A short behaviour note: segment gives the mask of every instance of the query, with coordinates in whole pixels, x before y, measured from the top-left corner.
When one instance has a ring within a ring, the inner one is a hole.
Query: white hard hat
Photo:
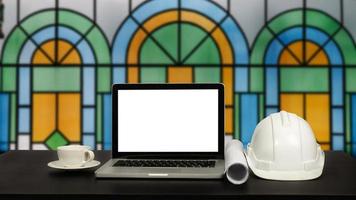
[[[255,129],[251,142],[247,147],[246,155],[249,166],[255,175],[262,178],[274,180],[304,180],[315,179],[321,175],[323,169],[325,156],[320,146],[316,141],[312,130],[309,124],[303,119],[294,114],[283,111],[282,112],[271,114],[260,122]]]

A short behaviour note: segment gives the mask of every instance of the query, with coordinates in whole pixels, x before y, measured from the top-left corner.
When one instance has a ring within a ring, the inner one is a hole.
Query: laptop
[[[112,91],[112,158],[95,172],[97,178],[177,178],[200,179],[217,179],[223,177],[224,171],[224,84],[113,84]]]

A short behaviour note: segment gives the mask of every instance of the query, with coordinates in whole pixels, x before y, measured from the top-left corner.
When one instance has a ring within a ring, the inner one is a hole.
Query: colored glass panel
[[[0,111],[1,109],[0,116],[0,128],[1,132],[0,137],[0,151],[7,151],[8,149],[9,142],[8,140],[9,138],[7,134],[4,133],[8,133],[9,129],[9,116],[8,116],[10,112],[9,111],[10,104],[9,95],[7,94],[0,94]]]
[[[351,117],[351,122],[349,123],[353,124],[351,126],[351,142],[354,144],[356,144],[356,95],[352,95],[351,98],[351,114],[350,119]]]
[[[346,71],[345,76],[346,74],[346,91],[349,92],[356,92],[356,69],[351,68],[347,68]]]
[[[283,94],[283,92],[280,96],[281,105],[280,106],[281,110],[284,110],[288,112],[294,113],[301,117],[304,117],[304,95],[302,94]]]
[[[264,75],[263,77],[264,69],[261,67],[256,67],[254,66],[250,68],[249,81],[249,85],[251,93],[252,92],[262,92],[264,89]]]
[[[330,98],[328,94],[307,94],[306,97],[306,109],[305,118],[310,124],[319,143],[320,142],[330,142]]]
[[[80,91],[80,67],[33,67],[33,90],[36,91]],[[105,83],[102,82],[101,84]]]
[[[56,125],[56,95],[54,94],[33,94],[32,115],[33,123],[32,128],[33,126],[32,140],[35,142],[41,142],[45,140],[55,129]]]
[[[304,92],[326,92],[329,90],[328,69],[326,68],[281,68],[280,71],[281,83],[280,81],[281,87],[281,92],[289,91]]]
[[[140,70],[140,76],[141,83],[162,83],[166,82],[166,68],[164,67],[141,67]]]
[[[225,131],[227,135],[228,133],[230,136],[233,132],[233,108],[225,108]]]
[[[257,95],[251,94],[242,94],[240,100],[240,118],[241,122],[240,127],[241,125],[241,131],[240,136],[242,143],[246,145],[251,140],[256,124],[257,126],[258,120],[258,99]]]
[[[100,92],[110,92],[111,86],[111,78],[110,80],[111,75],[111,71],[110,67],[99,67],[97,70],[97,90]],[[73,83],[72,85],[74,85]]]
[[[14,67],[5,67],[7,66],[3,67],[0,76],[1,76],[2,86],[2,91],[16,91],[17,82],[17,77],[16,68]]]
[[[57,149],[57,147],[65,145],[69,144],[68,143],[68,142],[63,136],[60,132],[56,131],[55,132],[54,131],[46,141],[45,144],[50,148],[48,149],[55,150]]]
[[[193,75],[192,74],[193,72],[192,67],[184,66],[172,66],[168,68],[168,82],[171,83],[192,83],[192,79]]]
[[[239,107],[240,103],[239,95],[237,94],[235,94],[234,107],[234,133],[233,138],[236,139],[240,139],[241,134],[240,133],[240,111]]]
[[[80,98],[80,94],[58,94],[58,103],[57,101],[58,107],[57,113],[58,117],[58,129],[69,141],[74,142],[79,142],[80,140],[81,128],[81,119]]]
[[[162,49],[163,48],[176,60],[178,60],[178,51],[177,53],[178,45],[178,24],[176,23],[174,24],[172,24],[162,27],[153,33],[152,36],[153,37],[157,40],[158,43],[162,45]]]
[[[233,68],[231,67],[223,66],[222,69],[222,80],[225,86],[225,104],[228,105],[233,105],[233,81],[234,83],[233,76]]]
[[[202,67],[198,66],[200,67],[194,67],[194,82],[197,83],[216,83],[220,82],[220,67]]]

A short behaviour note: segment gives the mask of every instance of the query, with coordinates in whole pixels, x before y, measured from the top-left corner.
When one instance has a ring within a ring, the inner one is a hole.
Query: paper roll
[[[225,152],[225,173],[227,178],[231,183],[236,184],[242,184],[247,181],[247,180],[249,176],[249,170],[245,156],[243,150],[243,144],[238,140],[232,140],[227,144]]]

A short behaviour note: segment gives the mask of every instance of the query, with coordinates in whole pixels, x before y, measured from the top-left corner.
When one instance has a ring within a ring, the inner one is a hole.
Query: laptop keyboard
[[[116,162],[113,166],[118,167],[170,167],[175,168],[173,167],[190,168],[210,168],[215,167],[215,161],[207,160],[138,160],[134,159],[136,160],[120,160]]]

